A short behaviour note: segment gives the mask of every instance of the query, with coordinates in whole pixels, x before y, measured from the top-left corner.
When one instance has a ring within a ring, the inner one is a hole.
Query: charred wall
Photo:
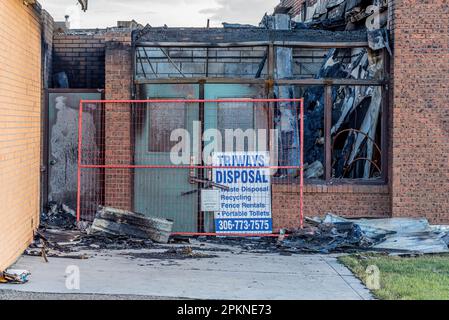
[[[62,87],[77,88],[105,88],[105,36],[102,31],[96,32],[83,32],[79,32],[63,33],[55,34],[53,40],[53,87],[58,88]]]

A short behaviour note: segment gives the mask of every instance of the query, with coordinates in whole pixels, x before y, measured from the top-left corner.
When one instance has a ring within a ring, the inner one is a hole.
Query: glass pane
[[[218,104],[218,128],[222,136],[223,142],[222,146],[226,151],[251,151],[255,151],[255,137],[250,135],[250,136],[244,139],[244,145],[238,145],[236,139],[227,139],[227,132],[235,135],[237,129],[243,132],[249,129],[254,129],[254,108],[252,103],[230,103],[222,102]],[[249,144],[253,145],[250,150],[249,148]],[[253,140],[252,144],[249,139]]]
[[[136,48],[136,62],[135,69],[136,79],[179,78],[195,78],[202,77],[221,78],[226,77],[253,78],[263,78],[267,76],[267,47],[261,47],[208,48],[190,48],[172,47],[168,48],[148,47]]]
[[[170,141],[170,136],[173,131],[177,129],[185,129],[186,117],[186,105],[178,103],[171,104],[163,103],[153,103],[148,106],[150,127],[149,134],[149,152],[170,152],[173,146],[177,144],[177,141]]]

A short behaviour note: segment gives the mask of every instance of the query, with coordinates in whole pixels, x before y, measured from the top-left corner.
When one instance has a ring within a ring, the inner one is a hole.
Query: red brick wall
[[[332,213],[347,217],[389,217],[391,210],[390,195],[388,186],[351,185],[328,186],[324,185],[306,185],[304,189],[304,215],[310,217],[323,216],[327,213]],[[285,185],[278,185],[274,184],[272,188],[272,201],[273,227],[276,231],[280,228],[298,227],[300,219],[299,200],[299,188]]]
[[[426,217],[435,223],[449,223],[449,70],[449,2],[445,0],[421,1],[399,1],[393,1],[391,13],[394,19],[391,25],[393,30],[394,42],[394,55],[393,66],[394,78],[393,85],[392,138],[392,209],[394,216],[413,216]]]
[[[106,34],[106,54],[105,77],[106,81],[105,94],[106,100],[122,100],[131,99],[132,87],[132,59],[130,31],[123,30]],[[131,126],[132,122],[131,115],[132,116],[129,104],[117,104],[111,103],[106,105],[105,120],[105,145],[106,165],[128,165],[132,164],[133,155]],[[132,210],[133,197],[132,196],[133,185],[132,172],[128,169],[107,169],[105,173],[105,205],[123,209]]]
[[[55,34],[53,40],[53,73],[65,72],[69,80],[70,88],[104,88],[105,80],[105,45],[104,40],[105,34],[101,32],[94,34]]]

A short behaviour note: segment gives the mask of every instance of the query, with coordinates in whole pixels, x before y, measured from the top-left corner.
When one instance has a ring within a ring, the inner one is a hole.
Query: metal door
[[[145,214],[163,217],[174,221],[174,232],[197,232],[198,222],[198,185],[190,183],[190,177],[191,173],[189,169],[165,168],[145,168],[143,169],[135,169],[134,192],[134,207],[135,211]],[[186,129],[191,137],[184,143],[189,144],[190,155],[193,155],[194,145],[194,122],[199,120],[199,109],[197,103],[150,103],[142,110],[135,110],[135,122],[136,126],[135,135],[135,165],[155,165],[159,166],[188,165],[190,163],[174,164],[171,158],[173,154],[172,148],[178,142],[169,140],[171,133],[177,129]],[[199,87],[193,84],[151,84],[140,87],[140,99],[198,99]]]

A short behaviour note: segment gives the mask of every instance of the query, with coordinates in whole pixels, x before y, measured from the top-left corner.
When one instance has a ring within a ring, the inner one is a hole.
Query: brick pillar
[[[392,110],[392,139],[391,162],[392,210],[393,216],[406,216],[427,217],[434,223],[449,223],[449,87],[449,35],[448,31],[449,11],[449,3],[445,0],[421,1],[399,1],[391,1],[391,11],[394,46],[393,72],[394,76]]]
[[[131,99],[132,77],[132,56],[130,40],[130,33],[121,32],[119,33],[115,32],[106,35],[106,41],[105,88],[105,96],[106,100],[120,100]],[[132,116],[130,104],[111,104],[105,105],[105,161],[106,165],[129,165],[133,164],[133,155]],[[105,174],[105,205],[127,210],[132,210],[133,196],[132,198],[133,184],[133,172],[129,169],[106,169]]]

